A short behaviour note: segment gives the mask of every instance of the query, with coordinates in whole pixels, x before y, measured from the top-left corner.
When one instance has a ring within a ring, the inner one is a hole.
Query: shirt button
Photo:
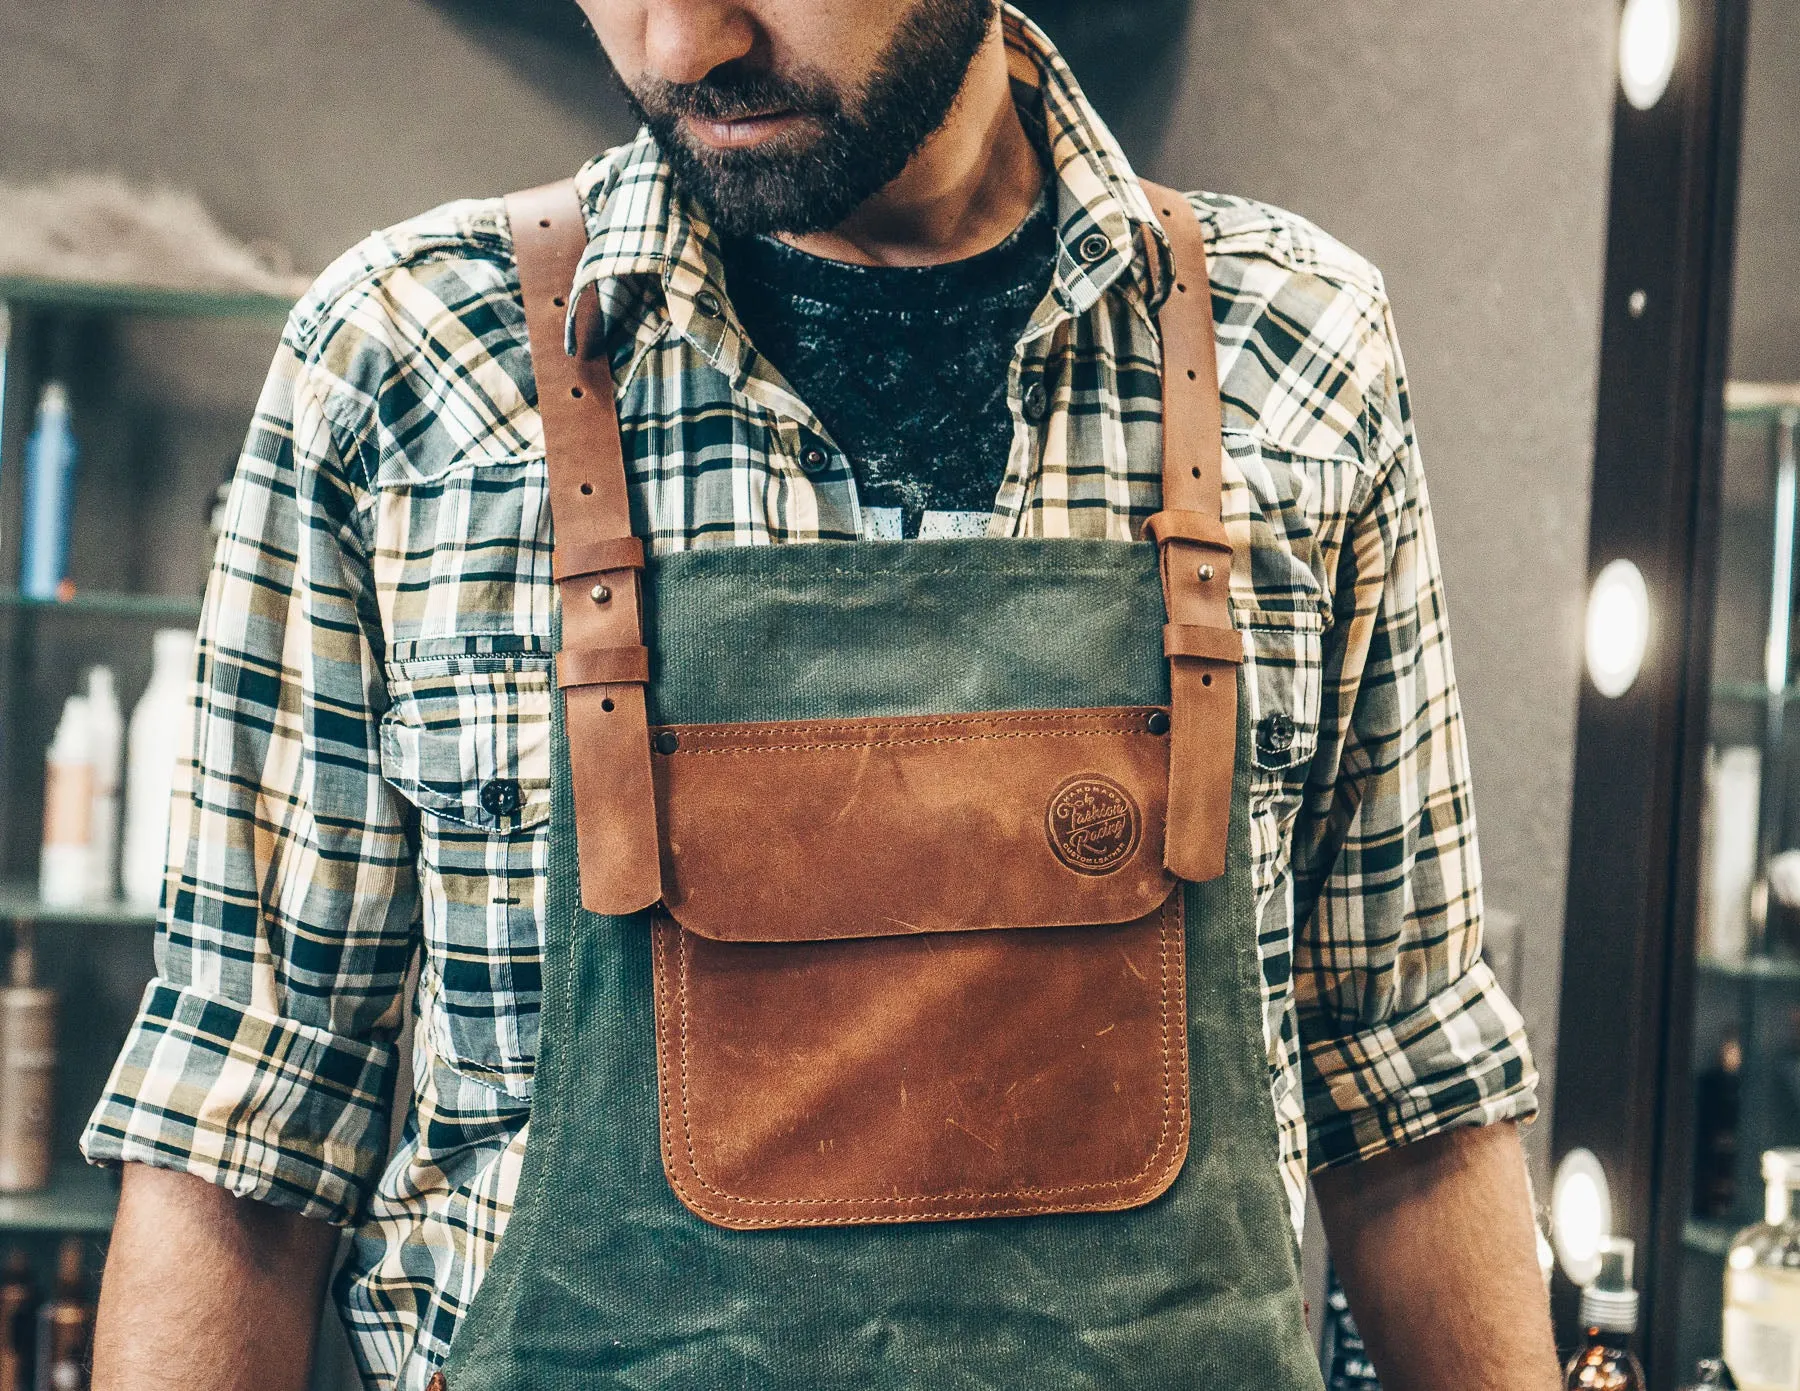
[[[713,292],[709,290],[701,290],[694,298],[695,307],[704,316],[710,318],[720,318],[723,314],[723,306],[719,297]]]
[[[482,786],[479,795],[481,805],[490,815],[501,816],[511,815],[519,809],[521,798],[519,783],[513,779],[491,779]]]
[[[1041,424],[1048,414],[1048,394],[1041,380],[1033,380],[1025,390],[1022,401],[1022,410],[1025,420],[1033,426]]]
[[[1295,727],[1291,718],[1283,713],[1277,712],[1265,716],[1259,723],[1257,733],[1257,748],[1266,755],[1277,756],[1286,753],[1292,747],[1295,736]]]
[[[1079,253],[1082,261],[1092,264],[1104,259],[1111,250],[1111,241],[1103,234],[1096,231],[1087,235],[1080,244]]]
[[[829,456],[825,450],[815,445],[806,447],[801,453],[801,463],[803,470],[810,474],[815,474],[826,468],[830,461]]]

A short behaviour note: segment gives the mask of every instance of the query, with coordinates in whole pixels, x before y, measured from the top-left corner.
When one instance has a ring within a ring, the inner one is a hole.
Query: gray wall
[[[1181,79],[1151,166],[1160,176],[1266,199],[1311,217],[1382,267],[1395,304],[1437,521],[1471,746],[1490,904],[1519,915],[1526,938],[1521,1002],[1549,1085],[1553,1067],[1592,442],[1613,76],[1614,0],[1509,0],[1504,5],[1435,0],[1276,0],[1201,2],[1190,24]],[[1547,1118],[1529,1139],[1540,1161],[1549,1142]]]

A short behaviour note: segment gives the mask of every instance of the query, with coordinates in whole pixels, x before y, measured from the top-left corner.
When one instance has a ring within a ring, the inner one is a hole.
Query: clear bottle
[[[1566,1391],[1644,1391],[1648,1384],[1642,1368],[1629,1346],[1638,1321],[1638,1296],[1633,1286],[1634,1242],[1623,1238],[1604,1240],[1600,1246],[1600,1275],[1582,1291],[1580,1313],[1586,1332],[1586,1344],[1569,1362],[1564,1373]]]
[[[1723,1335],[1724,1360],[1741,1391],[1789,1391],[1800,1383],[1800,1187],[1800,1149],[1776,1149],[1763,1154],[1762,1169],[1765,1182],[1765,1221],[1738,1233],[1728,1255],[1725,1276]]]

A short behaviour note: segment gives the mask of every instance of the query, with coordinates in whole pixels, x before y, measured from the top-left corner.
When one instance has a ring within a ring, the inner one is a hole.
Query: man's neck
[[[1041,162],[1023,127],[1013,101],[1002,32],[998,22],[975,59],[949,117],[896,178],[837,227],[824,232],[782,237],[790,246],[817,256],[865,265],[920,266],[965,259],[998,245],[1021,224],[1036,203],[1045,176]]]

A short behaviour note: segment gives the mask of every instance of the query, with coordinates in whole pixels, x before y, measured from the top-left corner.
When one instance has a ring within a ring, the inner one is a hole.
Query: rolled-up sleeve
[[[339,1224],[352,1222],[384,1158],[395,1047],[418,917],[418,890],[404,806],[379,775],[379,719],[385,703],[372,566],[365,540],[366,497],[342,460],[355,457],[358,442],[331,420],[325,384],[309,366],[300,331],[289,324],[235,475],[199,629],[188,751],[177,763],[167,869],[156,941],[156,974],[81,1143],[94,1163],[136,1162],[192,1173],[234,1192]]]
[[[1482,888],[1466,739],[1452,661],[1440,565],[1397,342],[1384,302],[1379,346],[1385,389],[1369,420],[1376,482],[1344,545],[1334,624],[1327,640],[1321,735],[1332,763],[1296,829],[1295,859],[1299,914],[1294,981],[1310,1159],[1313,1168],[1360,1160],[1448,1129],[1532,1116],[1537,1080],[1520,1015],[1482,959]]]

